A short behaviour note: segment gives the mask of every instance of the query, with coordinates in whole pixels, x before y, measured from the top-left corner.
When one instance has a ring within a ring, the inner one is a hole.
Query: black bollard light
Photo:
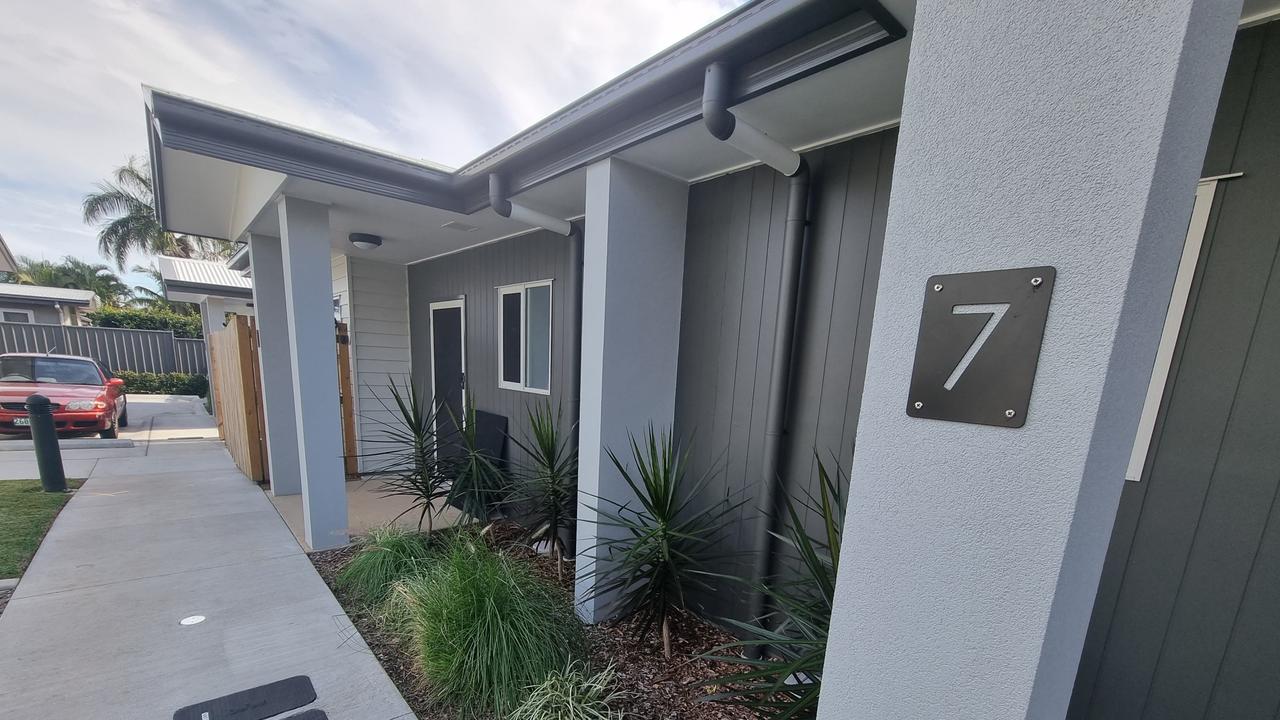
[[[46,492],[65,492],[67,488],[63,464],[50,402],[45,396],[34,394],[27,398],[26,404],[30,425],[30,430],[39,470],[42,488]]]

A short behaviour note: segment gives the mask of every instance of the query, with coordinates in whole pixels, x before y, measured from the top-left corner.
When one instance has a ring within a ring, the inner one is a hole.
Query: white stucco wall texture
[[[1220,0],[1134,0],[1129,2],[1037,3],[967,0],[919,3],[854,463],[840,578],[824,681],[820,719],[1061,718],[1065,713],[1172,281],[1240,5]],[[1057,277],[1026,426],[1011,429],[911,418],[904,413],[926,281],[931,274],[1055,265]]]

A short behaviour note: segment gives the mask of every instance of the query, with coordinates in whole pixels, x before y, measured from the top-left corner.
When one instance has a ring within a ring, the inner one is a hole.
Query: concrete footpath
[[[331,720],[378,720],[414,717],[263,492],[238,471],[217,437],[211,420],[200,405],[178,400],[143,401],[130,397],[132,448],[79,449],[77,460],[93,460],[87,480],[58,517],[0,618],[0,716],[7,718],[171,718],[178,708],[297,675],[310,676],[318,697],[308,708],[323,710]],[[196,615],[205,620],[185,626],[178,621]],[[6,457],[0,464],[26,460]]]

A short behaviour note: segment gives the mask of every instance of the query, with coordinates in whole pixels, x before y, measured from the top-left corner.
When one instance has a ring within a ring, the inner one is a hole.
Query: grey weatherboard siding
[[[748,501],[735,513],[727,547],[744,550],[753,546],[762,483],[762,449],[787,197],[787,179],[769,168],[758,167],[694,185],[690,189],[675,424],[676,435],[690,443],[691,472],[696,476],[718,464],[721,470],[706,492],[707,499],[723,497]],[[892,129],[806,154],[813,178],[808,245],[803,275],[783,476],[791,494],[816,489],[815,450],[832,470],[850,467],[859,410],[898,131]],[[715,598],[703,598],[714,615],[743,615],[749,595],[739,587],[721,586]],[[750,557],[715,570],[749,575]]]
[[[475,408],[507,417],[511,434],[520,439],[526,435],[528,408],[550,400],[552,407],[562,406],[568,425],[569,397],[564,394],[569,386],[564,363],[572,343],[564,321],[569,315],[568,294],[569,239],[546,231],[538,231],[409,266],[408,276],[413,377],[431,393],[430,304],[465,297],[465,343],[467,383]],[[498,388],[498,312],[499,286],[552,279],[552,354],[551,396]],[[514,460],[518,448],[507,448]]]
[[[1280,464],[1280,217],[1275,196],[1280,184],[1280,21],[1239,32],[1225,81],[1203,171],[1205,177],[1243,171],[1243,177],[1219,183],[1143,479],[1125,485],[1068,716],[1072,720],[1247,720],[1276,718],[1280,703]]]

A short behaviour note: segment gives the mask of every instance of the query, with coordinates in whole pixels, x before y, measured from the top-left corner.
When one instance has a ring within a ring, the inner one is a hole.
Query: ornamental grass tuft
[[[553,673],[541,683],[531,688],[525,701],[509,716],[508,720],[622,720],[625,716],[623,712],[611,707],[626,698],[627,694],[613,689],[618,674],[612,665],[597,673],[590,673],[582,664],[574,663]]]
[[[361,549],[337,577],[337,585],[365,603],[378,604],[386,599],[396,581],[415,573],[419,564],[428,556],[428,545],[424,536],[392,526],[373,529],[361,543]]]
[[[539,684],[583,654],[586,637],[567,594],[540,579],[525,562],[492,549],[475,533],[459,532],[431,555],[419,574],[397,583],[394,598],[388,603],[411,634],[422,674],[434,701],[450,706],[462,717],[475,717],[490,713],[504,718],[524,701],[529,688]]]

